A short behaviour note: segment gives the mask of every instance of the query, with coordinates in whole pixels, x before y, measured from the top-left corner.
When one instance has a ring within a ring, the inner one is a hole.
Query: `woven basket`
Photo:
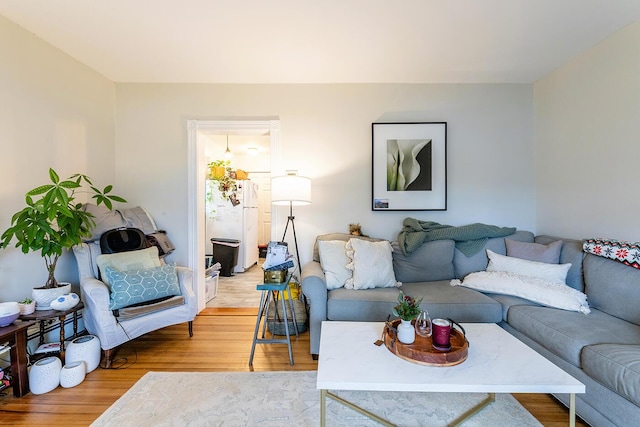
[[[276,335],[286,335],[284,323],[281,302],[278,302],[278,315],[274,323],[274,318],[276,311],[274,302],[270,301],[268,310],[267,327],[268,331]],[[293,303],[298,333],[304,333],[307,329],[307,314],[305,306],[303,302],[299,300],[293,300]],[[294,325],[291,316],[291,312],[288,300],[285,300],[289,331],[291,336],[295,334]]]

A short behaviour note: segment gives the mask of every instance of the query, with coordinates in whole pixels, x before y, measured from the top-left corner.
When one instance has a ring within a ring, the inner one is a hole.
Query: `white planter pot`
[[[33,288],[32,293],[32,298],[36,303],[36,310],[50,310],[51,306],[50,305],[52,301],[56,299],[62,295],[70,293],[71,289],[71,283],[62,283],[56,288],[45,289],[41,288]]]

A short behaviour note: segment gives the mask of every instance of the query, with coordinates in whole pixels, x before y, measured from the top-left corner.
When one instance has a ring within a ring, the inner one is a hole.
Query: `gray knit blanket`
[[[514,233],[517,229],[513,227],[499,227],[480,223],[476,223],[463,226],[455,226],[445,225],[430,221],[423,221],[412,218],[405,218],[403,222],[403,228],[398,237],[398,242],[403,253],[407,255],[413,252],[426,242],[447,239],[455,241],[455,247],[468,257],[472,256],[479,252],[484,246],[489,238],[503,237]]]

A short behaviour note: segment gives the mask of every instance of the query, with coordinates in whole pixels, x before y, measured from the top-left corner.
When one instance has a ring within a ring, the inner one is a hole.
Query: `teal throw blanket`
[[[442,240],[447,239],[454,240],[456,248],[468,257],[472,256],[479,252],[484,246],[489,238],[503,237],[514,233],[517,229],[513,227],[499,227],[480,223],[476,223],[463,226],[455,226],[445,225],[430,221],[423,221],[412,218],[405,218],[402,231],[398,234],[398,242],[403,253],[407,255],[419,248],[423,243],[436,240]]]

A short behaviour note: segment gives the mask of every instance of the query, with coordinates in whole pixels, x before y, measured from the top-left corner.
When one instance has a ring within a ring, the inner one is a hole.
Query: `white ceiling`
[[[405,83],[528,83],[534,82],[640,17],[640,0],[260,0],[0,0],[0,14],[116,82],[289,83],[346,83],[369,82]]]

